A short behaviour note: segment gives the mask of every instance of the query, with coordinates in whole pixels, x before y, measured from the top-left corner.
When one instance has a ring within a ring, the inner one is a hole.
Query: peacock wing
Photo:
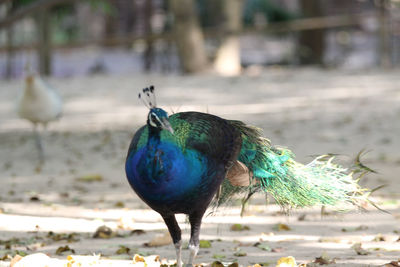
[[[189,149],[193,149],[202,153],[211,159],[224,164],[227,170],[234,164],[239,154],[241,146],[241,136],[239,131],[226,120],[210,114],[197,112],[182,112],[170,116],[169,120],[175,132],[174,137],[176,141],[182,148],[182,150]]]

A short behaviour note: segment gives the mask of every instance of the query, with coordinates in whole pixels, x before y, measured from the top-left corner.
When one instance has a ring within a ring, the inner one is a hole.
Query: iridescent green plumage
[[[246,125],[239,121],[230,121],[230,123],[240,130],[242,137],[242,146],[238,160],[244,163],[252,173],[251,178],[251,182],[249,187],[237,187],[233,186],[226,180],[222,185],[221,192],[217,204],[222,204],[233,195],[237,193],[249,192],[250,196],[253,192],[262,191],[267,192],[272,195],[278,204],[285,208],[312,206],[317,204],[328,205],[335,205],[339,203],[350,203],[355,204],[362,199],[366,199],[365,190],[360,187],[357,180],[353,178],[351,174],[345,168],[333,163],[333,157],[329,158],[324,156],[318,157],[310,163],[306,165],[299,163],[294,160],[294,154],[288,149],[273,147],[268,139],[264,138],[260,129]]]

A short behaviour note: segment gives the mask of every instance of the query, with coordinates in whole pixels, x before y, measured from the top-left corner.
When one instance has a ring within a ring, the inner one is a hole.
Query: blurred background
[[[21,77],[25,60],[29,58],[41,74],[62,77],[100,73],[107,74],[150,72],[155,73],[195,73],[210,69],[224,75],[236,75],[248,67],[277,65],[292,66],[315,65],[327,68],[361,69],[379,67],[394,67],[400,65],[400,0],[340,0],[334,1],[312,0],[161,0],[86,0],[82,1],[66,0],[0,0],[0,75],[1,79]]]
[[[176,256],[172,245],[154,248],[142,245],[166,229],[158,214],[150,210],[132,191],[126,179],[124,167],[126,154],[134,132],[146,123],[148,109],[136,98],[141,89],[153,84],[156,89],[157,103],[170,114],[190,110],[210,113],[224,118],[239,120],[261,128],[273,144],[291,148],[299,162],[308,163],[314,156],[329,153],[338,154],[337,160],[347,167],[363,164],[377,172],[362,177],[360,184],[371,189],[388,184],[372,195],[379,206],[392,214],[387,214],[367,205],[368,215],[355,211],[345,215],[328,211],[324,217],[319,209],[293,211],[290,216],[283,215],[273,201],[267,205],[263,194],[257,195],[251,202],[246,216],[240,218],[240,200],[232,209],[232,216],[227,216],[226,209],[205,219],[201,238],[218,241],[199,255],[196,261],[209,263],[215,260],[214,254],[224,254],[226,261],[237,261],[245,266],[267,261],[276,262],[280,257],[292,255],[300,262],[309,262],[326,252],[342,266],[364,266],[372,264],[379,266],[398,258],[400,247],[400,67],[400,0],[74,0],[0,0],[0,263],[18,253],[43,252],[51,256],[63,257],[69,253],[85,255],[99,254],[129,259],[136,253],[144,255],[158,254],[171,260]],[[24,95],[36,99],[28,92],[33,88],[48,97],[36,106],[22,101]],[[94,239],[93,234],[101,225],[108,225],[116,235],[107,239]],[[32,116],[47,107],[46,120],[39,121],[46,129],[32,127]],[[244,223],[251,229],[240,235],[230,230],[232,222]],[[362,242],[370,255],[357,255],[349,247],[356,242]],[[262,239],[277,251],[264,251],[252,245]],[[59,240],[49,233],[74,233],[78,238],[66,238]],[[274,225],[283,222],[290,224],[291,232],[275,230]],[[248,256],[238,257],[233,254],[239,247],[243,243]],[[188,226],[183,215],[179,220],[184,228],[184,238],[188,239]],[[74,251],[57,253],[59,246],[68,246]],[[120,244],[129,247],[131,252],[119,254]],[[144,235],[136,237],[131,230],[144,229]],[[361,150],[361,163],[356,159]],[[28,62],[32,70],[25,70]]]

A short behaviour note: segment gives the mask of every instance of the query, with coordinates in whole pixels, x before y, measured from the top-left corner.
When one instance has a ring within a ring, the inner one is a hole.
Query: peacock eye
[[[159,119],[158,121],[158,119],[156,115],[152,113],[150,113],[149,118],[150,125],[154,127],[157,127]]]

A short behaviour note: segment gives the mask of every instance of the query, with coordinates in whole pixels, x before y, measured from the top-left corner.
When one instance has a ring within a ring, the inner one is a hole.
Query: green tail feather
[[[259,129],[248,126],[239,121],[231,121],[232,125],[241,131],[243,140],[242,147],[239,157],[239,161],[243,162],[253,174],[253,178],[249,187],[237,187],[230,185],[229,181],[224,181],[218,202],[217,204],[221,204],[234,194],[248,191],[249,194],[255,191],[262,191],[270,193],[275,199],[279,205],[286,208],[311,206],[319,204],[326,205],[336,205],[340,203],[349,203],[356,204],[363,200],[367,200],[367,190],[360,187],[357,180],[345,168],[333,163],[333,157],[322,156],[318,157],[309,164],[304,165],[295,161],[293,153],[287,149],[273,147],[268,139],[263,138]]]

